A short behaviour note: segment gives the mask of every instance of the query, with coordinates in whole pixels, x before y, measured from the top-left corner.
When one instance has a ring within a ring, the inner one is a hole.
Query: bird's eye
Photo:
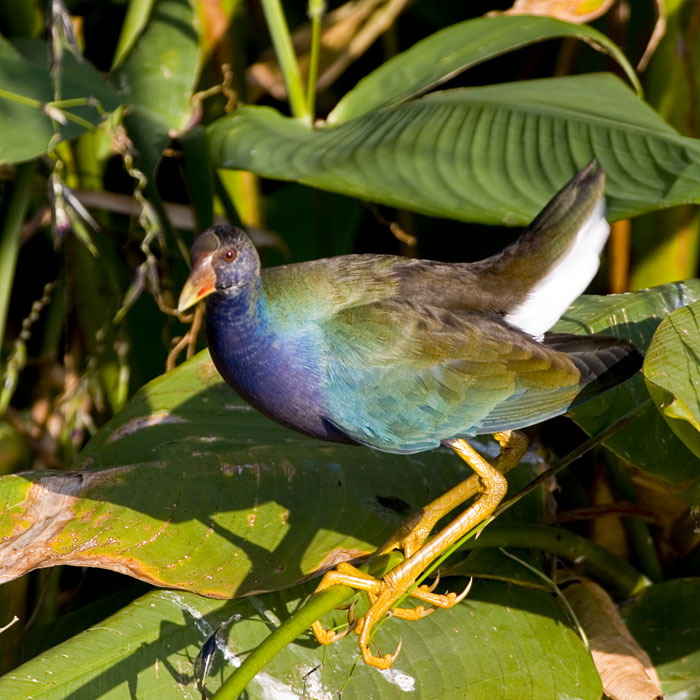
[[[224,256],[225,260],[229,262],[234,260],[236,257],[236,251],[233,249],[227,249]]]

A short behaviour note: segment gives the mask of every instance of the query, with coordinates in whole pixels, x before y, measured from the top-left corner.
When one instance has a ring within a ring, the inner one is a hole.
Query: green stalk
[[[565,468],[582,456],[594,447],[608,439],[651,410],[654,405],[650,397],[622,416],[600,433],[589,438],[534,479],[512,497],[498,507],[490,519],[495,518]],[[455,546],[459,548],[459,543]]]
[[[310,54],[310,59],[307,88],[307,109],[313,121],[315,111],[315,98],[319,59],[322,22],[322,17],[325,11],[325,0],[309,0],[308,11],[312,26],[312,36]]]
[[[288,644],[295,640],[317,620],[324,614],[353,597],[356,591],[348,586],[334,586],[319,594],[315,594],[298,613],[287,618],[264,642],[248,655],[239,668],[232,674],[215,694],[211,700],[235,700],[244,691],[248,684],[261,669],[265,666]]]
[[[513,560],[542,580],[559,599],[560,603],[565,609],[570,619],[576,627],[583,643],[587,651],[590,651],[590,644],[586,633],[569,601],[555,582],[549,577],[541,571],[515,555],[509,552],[503,547],[498,547],[502,554]]]
[[[67,120],[75,123],[90,131],[95,128],[94,124],[79,116],[65,110],[65,108],[73,106],[84,106],[89,104],[88,98],[76,98],[64,100],[51,101],[44,103],[38,100],[31,98],[0,88],[0,97],[41,111],[51,118],[57,121]]]
[[[287,89],[290,107],[293,115],[311,125],[311,117],[304,94],[300,73],[287,23],[282,9],[280,0],[261,0],[263,10]]]
[[[462,550],[469,550],[498,547],[513,547],[543,551],[560,557],[575,563],[586,572],[613,585],[623,596],[628,597],[637,593],[651,584],[648,578],[626,562],[599,545],[587,539],[562,528],[526,523],[502,524],[493,522],[489,527],[484,529],[478,537],[472,539],[462,546]]]
[[[17,177],[8,200],[8,204],[0,233],[0,344],[4,338],[6,322],[19,247],[21,229],[28,206],[32,180],[36,169],[36,161],[18,166]]]
[[[656,583],[663,581],[663,571],[648,524],[640,517],[624,517],[623,523],[635,556],[636,562],[647,576]],[[614,490],[618,496],[627,501],[633,503],[637,501],[637,497],[635,489],[629,474],[623,464],[612,458],[607,460],[608,471]]]
[[[603,442],[649,411],[654,406],[650,398],[636,406],[600,433],[589,438],[530,482],[512,497],[500,505],[489,518],[483,521],[440,555],[421,575],[417,580],[414,587],[420,584],[450,556],[455,552],[464,548],[465,543],[493,521],[498,516],[537,488],[594,447]],[[402,598],[396,604],[401,603]]]
[[[334,585],[319,593],[314,593],[301,609],[287,619],[261,644],[249,654],[238,669],[232,674],[215,694],[211,700],[236,700],[257,673],[265,666],[288,644],[296,639],[324,614],[341,605],[355,595],[357,591],[344,585]],[[379,577],[395,566],[403,558],[398,553],[391,553],[359,568]]]

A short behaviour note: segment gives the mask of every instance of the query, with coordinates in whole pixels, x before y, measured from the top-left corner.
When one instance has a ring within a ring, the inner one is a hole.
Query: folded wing
[[[558,336],[551,344],[535,342],[528,334],[504,324],[499,316],[446,310],[406,300],[392,299],[342,310],[324,322],[322,329],[326,354],[326,394],[332,423],[355,440],[386,451],[409,452],[427,449],[448,438],[523,427],[563,413],[574,404],[603,389],[596,379],[609,373],[606,381],[612,385],[637,369],[634,348],[616,339],[587,339],[574,336]]]

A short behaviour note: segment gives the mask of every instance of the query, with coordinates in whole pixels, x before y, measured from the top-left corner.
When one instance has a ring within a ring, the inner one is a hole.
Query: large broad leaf
[[[674,310],[700,299],[700,280],[688,280],[628,294],[580,297],[554,327],[554,331],[576,333],[592,333],[605,331],[632,341],[641,352],[645,353],[660,322]],[[700,462],[674,434],[659,413],[653,408],[622,431],[606,441],[605,445],[623,459],[642,469],[671,482],[680,482],[700,477]],[[590,435],[597,434],[626,414],[650,399],[641,373],[631,379],[572,411],[572,418]]]
[[[114,569],[162,586],[178,587],[217,597],[284,588],[315,572],[323,563],[375,550],[405,516],[469,475],[467,467],[448,449],[411,456],[388,455],[357,447],[335,445],[309,439],[273,423],[241,401],[222,381],[205,351],[177,369],[148,384],[89,444],[75,466],[80,470],[67,473],[32,472],[0,479],[0,580],[8,580],[36,567],[66,564]],[[508,517],[537,520],[544,509],[542,494],[534,494]],[[535,477],[537,466],[524,462],[514,474],[516,487]]]
[[[360,664],[353,668],[357,654],[353,636],[324,650],[306,635],[287,647],[248,685],[247,696],[250,700],[299,697],[330,698],[342,696],[344,700],[412,697],[483,700],[522,700],[525,688],[528,700],[551,700],[555,698],[599,699],[601,690],[599,677],[586,650],[550,594],[495,582],[476,582],[466,601],[450,611],[440,612],[414,624],[391,620],[380,627],[374,639],[380,649],[394,649],[401,638],[404,648],[391,670],[382,672]],[[136,697],[167,699],[201,697],[194,680],[193,661],[204,641],[223,623],[217,635],[217,652],[206,688],[213,693],[246,655],[301,603],[299,590],[224,603],[182,593],[163,591],[148,594],[105,621],[27,663],[0,679],[0,696],[7,700],[39,696],[48,700],[90,698],[115,700]]]
[[[130,111],[127,121],[127,127],[141,158],[140,165],[148,175],[152,175],[171,134],[184,130],[192,118],[191,98],[200,72],[200,54],[195,10],[188,0],[157,0],[146,28],[140,35],[120,69],[113,76]]]
[[[410,456],[387,455],[360,448],[313,441],[274,424],[240,401],[219,377],[205,352],[177,369],[146,386],[90,443],[76,464],[78,472],[53,474],[44,472],[9,476],[0,481],[2,577],[7,580],[35,567],[65,563],[96,566],[122,571],[159,585],[178,587],[218,597],[286,587],[317,571],[324,563],[375,549],[406,513],[423,505],[466,476],[464,465],[447,449]],[[592,332],[609,328],[645,349],[662,315],[700,295],[700,282],[691,281],[628,295],[583,298],[576,303],[556,328],[563,331]],[[674,482],[698,476],[700,463],[680,442],[657,413],[650,412],[608,442],[611,449],[645,469]],[[640,377],[577,409],[575,419],[594,434],[648,397]],[[524,511],[507,516],[536,522],[543,507],[536,494]],[[510,481],[522,485],[516,473]]]
[[[0,163],[15,163],[31,160],[44,153],[56,130],[62,138],[73,138],[85,130],[83,125],[67,119],[65,124],[54,123],[42,109],[44,104],[54,101],[54,97],[48,65],[48,48],[45,42],[34,40],[18,41],[16,48],[0,36],[0,87],[4,91],[0,98]],[[74,115],[92,124],[98,124],[102,119],[102,115],[115,109],[119,103],[113,90],[101,77],[95,68],[87,61],[79,62],[67,51],[63,57],[61,88],[61,100],[85,98],[85,104],[66,108],[67,116]],[[31,102],[41,103],[32,106]]]
[[[700,303],[696,302],[675,311],[662,322],[656,332],[645,358],[644,374],[648,390],[661,414],[671,429],[696,456],[700,457],[700,325],[699,321]]]
[[[618,47],[603,34],[588,26],[560,21],[549,17],[527,16],[510,17],[500,16],[471,19],[440,30],[389,60],[362,80],[340,100],[328,117],[328,123],[336,124],[350,120],[367,112],[386,107],[416,96],[452,78],[467,69],[492,58],[534,43],[556,38],[576,37],[613,56],[625,71],[631,82],[640,90],[634,70]]]
[[[373,111],[338,126],[312,129],[267,107],[245,107],[211,125],[208,130],[214,166],[247,170],[269,177],[290,180],[434,215],[494,223],[527,223],[572,175],[595,156],[607,173],[608,218],[614,219],[700,199],[700,147],[696,140],[680,136],[618,78],[605,74],[537,80],[439,92],[393,107]]]
[[[665,700],[700,700],[700,629],[698,625],[697,602],[700,596],[700,579],[689,578],[670,581],[647,588],[632,604],[623,608],[622,613],[633,635],[649,655],[662,683]]]

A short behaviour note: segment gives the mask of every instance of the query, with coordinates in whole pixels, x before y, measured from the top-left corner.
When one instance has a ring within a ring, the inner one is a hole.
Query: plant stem
[[[8,199],[8,204],[0,233],[0,344],[4,338],[5,328],[11,291],[14,278],[19,247],[20,235],[28,204],[32,181],[36,168],[36,160],[19,166],[16,179]]]
[[[38,100],[31,98],[12,92],[0,88],[0,97],[41,111],[51,118],[60,122],[71,121],[88,130],[95,130],[95,125],[87,120],[66,110],[65,108],[75,106],[84,106],[92,104],[87,98],[75,98],[68,100],[64,100],[52,101],[44,103]]]
[[[310,53],[310,58],[307,87],[307,109],[312,120],[315,112],[315,101],[316,87],[320,50],[321,31],[322,25],[321,21],[325,10],[325,0],[309,0],[308,12],[312,25],[312,35]]]
[[[650,532],[648,523],[638,517],[624,517],[623,523],[635,556],[636,562],[647,576],[656,583],[663,581],[663,570],[654,544],[654,540]],[[635,489],[629,474],[623,464],[613,458],[607,460],[608,471],[615,492],[624,500],[633,503],[637,501],[637,497]]]
[[[498,547],[502,554],[518,563],[543,581],[558,598],[561,604],[565,609],[570,619],[576,627],[584,645],[587,651],[590,651],[590,644],[586,633],[570,603],[559,587],[551,578],[535,567],[513,554],[509,552],[503,547]]]
[[[489,527],[484,529],[479,536],[470,540],[461,548],[468,550],[498,547],[514,547],[528,549],[535,549],[559,556],[575,563],[591,574],[613,585],[623,596],[628,597],[637,593],[651,584],[648,578],[626,562],[599,545],[587,539],[562,528],[526,523],[508,524],[492,523]]]
[[[618,432],[651,409],[653,404],[650,398],[640,404],[621,417],[599,434],[592,436],[530,482],[512,497],[500,505],[491,516],[477,526],[449,548],[427,568],[417,580],[415,585],[418,585],[443,563],[452,554],[460,549],[464,548],[465,542],[493,521],[496,517],[516,503],[594,447]]]
[[[305,605],[282,623],[267,639],[248,655],[239,668],[232,674],[215,694],[211,700],[236,700],[256,674],[266,665],[288,644],[296,639],[317,620],[324,614],[344,603],[355,595],[356,591],[348,586],[334,585],[318,593],[314,593]],[[395,552],[389,555],[380,557],[368,564],[359,568],[375,576],[381,576],[396,565],[402,557]]]
[[[235,700],[245,689],[248,684],[259,671],[266,665],[287,645],[299,637],[314,621],[327,612],[340,605],[356,593],[352,588],[344,586],[334,586],[312,597],[299,612],[286,619],[264,642],[248,655],[239,668],[232,674],[215,694],[211,700]]]
[[[589,438],[584,442],[542,473],[507,501],[501,504],[493,514],[492,519],[514,505],[525,496],[579,458],[594,447],[603,442],[649,411],[653,406],[653,401],[649,398],[622,416],[600,433]]]
[[[292,113],[295,117],[311,125],[311,117],[304,94],[300,73],[287,23],[282,9],[280,0],[261,0],[263,10],[287,89],[289,102]]]

